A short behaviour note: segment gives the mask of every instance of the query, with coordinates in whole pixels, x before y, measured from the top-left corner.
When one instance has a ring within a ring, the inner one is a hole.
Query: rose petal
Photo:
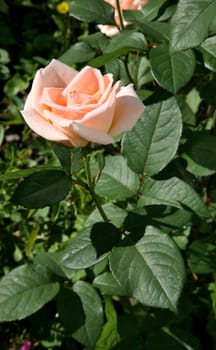
[[[141,114],[144,110],[144,106],[142,102],[141,102],[133,88],[133,84],[129,84],[128,86],[122,87],[120,91],[117,95],[116,105],[115,112],[112,125],[108,133],[113,136],[117,135],[123,132],[131,130],[134,125],[139,118]]]
[[[82,94],[85,93],[91,95],[95,94],[99,90],[102,94],[105,88],[104,82],[104,78],[100,71],[98,69],[90,67],[91,66],[87,66],[83,68],[65,89],[62,94],[66,96],[66,95],[74,92],[79,92],[79,90]]]
[[[83,138],[91,142],[99,144],[104,144],[104,145],[113,143],[114,139],[104,132],[93,129],[90,128],[80,124],[77,122],[73,122],[72,121],[71,126],[74,132]]]
[[[50,121],[45,119],[32,108],[30,108],[27,110],[20,111],[24,119],[31,129],[36,133],[42,137],[48,140],[65,144],[66,145],[70,146],[72,145],[77,147],[77,146],[86,144],[86,142],[75,135],[73,140],[71,136],[71,134],[67,135],[64,130],[61,129],[54,126],[53,125]]]
[[[35,76],[32,86],[31,90],[27,98],[24,109],[30,107],[28,106],[33,106],[36,110],[40,111],[41,109],[39,102],[40,102],[41,94],[44,88],[49,87],[65,88],[65,87],[78,73],[78,72],[61,62],[57,60],[53,59],[49,64],[49,65],[44,68],[38,70]]]
[[[121,83],[117,82],[114,86],[110,95],[104,103],[100,105],[96,106],[95,107],[92,111],[86,114],[79,123],[88,127],[93,128],[99,131],[108,132],[112,124],[115,110],[116,102],[116,95],[119,89],[119,87]]]

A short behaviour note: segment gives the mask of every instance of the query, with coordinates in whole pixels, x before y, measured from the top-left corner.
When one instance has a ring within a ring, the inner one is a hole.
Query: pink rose
[[[140,115],[144,110],[144,106],[134,91],[132,84],[122,88],[120,80],[113,85],[113,78],[112,74],[108,74],[102,75],[100,70],[87,66],[79,72],[57,60],[53,59],[48,66],[38,71],[34,79],[31,90],[27,98],[24,108],[21,112],[26,122],[33,131],[46,139],[70,146],[80,147],[85,145],[89,142],[100,144],[109,144],[114,142],[113,136],[120,134],[131,129],[138,119]]]
[[[98,25],[100,31],[110,37],[111,37],[115,35],[119,32],[120,22],[119,16],[116,5],[116,0],[103,0],[113,6],[115,10],[114,14],[116,25]],[[140,10],[144,5],[148,3],[148,0],[120,0],[120,4],[121,10]],[[124,26],[127,26],[128,24],[123,17],[123,22]]]

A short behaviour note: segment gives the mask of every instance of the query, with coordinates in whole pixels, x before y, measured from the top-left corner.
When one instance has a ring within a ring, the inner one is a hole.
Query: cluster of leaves
[[[31,146],[12,154],[11,148],[5,145],[0,180],[3,184],[1,194],[3,200],[2,209],[10,223],[6,225],[4,218],[0,218],[3,232],[1,241],[2,261],[0,288],[0,322],[19,320],[38,349],[71,349],[118,350],[128,348],[135,350],[144,349],[190,349],[213,348],[216,344],[215,324],[216,306],[216,243],[216,191],[215,122],[216,98],[214,93],[216,84],[216,4],[214,0],[178,1],[152,0],[139,11],[123,10],[123,15],[129,25],[112,39],[98,31],[97,24],[114,24],[114,9],[102,0],[73,0],[70,4],[70,15],[81,23],[89,22],[94,34],[83,36],[58,58],[65,63],[81,67],[85,64],[100,68],[104,72],[113,73],[115,80],[121,79],[125,84],[133,82],[135,89],[146,105],[145,111],[131,131],[126,133],[120,142],[107,147],[91,146],[87,149],[68,149],[58,145],[52,146],[35,137]],[[22,180],[14,190],[14,180]],[[25,142],[31,137],[24,134]],[[27,328],[25,320],[32,326]],[[12,237],[10,247],[8,237]]]

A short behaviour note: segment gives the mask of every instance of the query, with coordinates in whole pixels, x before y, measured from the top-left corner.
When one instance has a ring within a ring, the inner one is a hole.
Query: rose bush
[[[102,33],[106,34],[107,36],[111,37],[115,35],[119,32],[120,22],[119,14],[117,8],[116,4],[116,0],[105,0],[105,2],[106,2],[113,6],[115,10],[114,16],[115,18],[116,26],[112,25],[98,25],[98,26]],[[148,3],[148,0],[120,0],[120,6],[122,11],[125,10],[140,10],[144,5]],[[127,26],[128,23],[123,18],[123,22],[124,26]]]
[[[48,66],[37,71],[31,90],[27,98],[24,108],[21,112],[28,126],[35,132],[46,139],[64,144],[68,146],[83,147],[89,142],[101,144],[109,144],[114,142],[113,136],[120,134],[131,129],[138,119],[145,107],[138,97],[131,83],[124,88],[118,80],[113,86],[113,78],[112,74],[108,74],[102,75],[99,70],[88,66],[85,67],[79,72],[57,60],[53,59]]]

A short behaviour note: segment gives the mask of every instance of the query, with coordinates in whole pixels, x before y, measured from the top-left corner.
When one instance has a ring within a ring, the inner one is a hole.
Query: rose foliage
[[[126,349],[213,349],[216,344],[215,326],[216,304],[216,227],[215,223],[216,213],[216,139],[215,124],[216,102],[216,0],[176,1],[163,0],[135,1],[74,0],[69,2],[71,18],[81,25],[88,26],[89,34],[80,35],[60,56],[52,57],[37,71],[20,108],[22,116],[25,140],[33,149],[30,157],[37,159],[27,167],[23,164],[8,170],[0,176],[2,183],[18,183],[10,195],[10,204],[26,216],[15,228],[26,237],[25,252],[17,264],[3,273],[0,282],[0,323],[11,321],[50,317],[49,329],[55,334],[52,343],[41,342],[39,349],[91,349],[95,350]]]

